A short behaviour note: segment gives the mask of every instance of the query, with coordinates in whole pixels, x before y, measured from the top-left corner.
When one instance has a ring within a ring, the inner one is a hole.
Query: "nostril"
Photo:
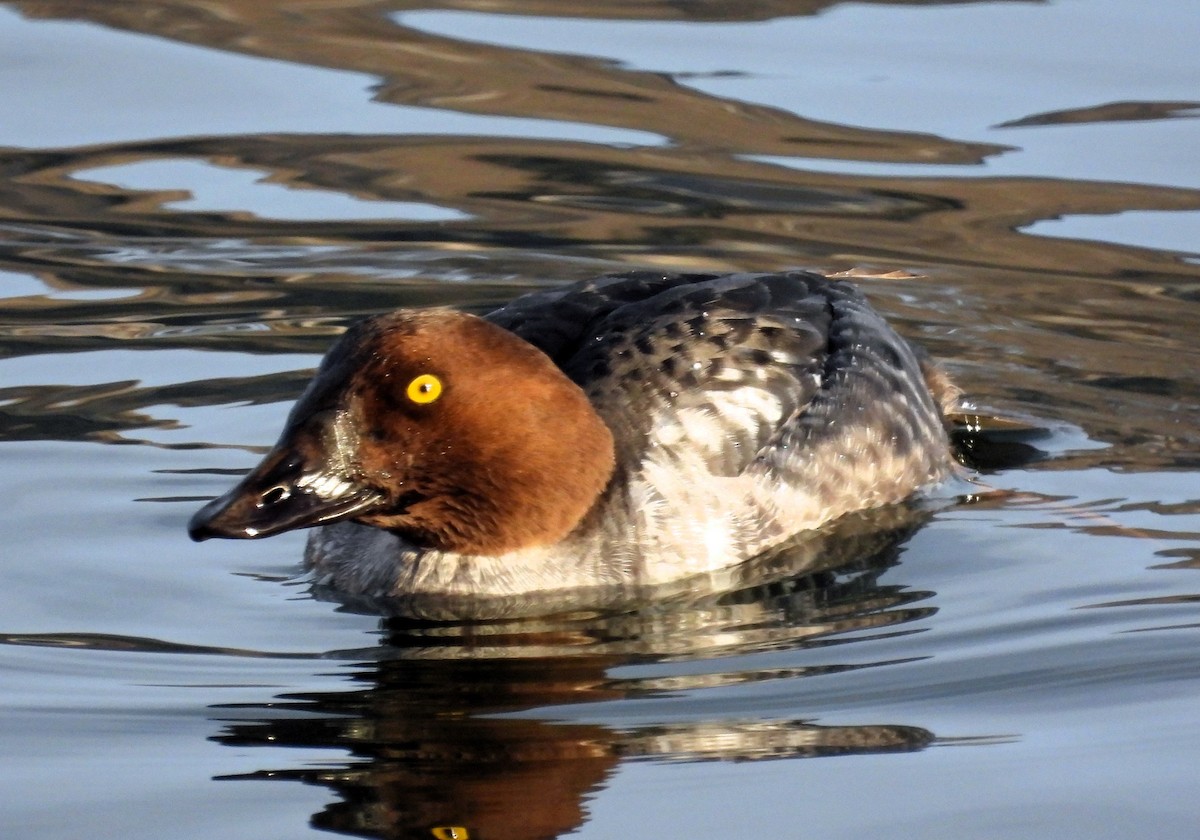
[[[260,506],[268,506],[277,504],[287,499],[290,495],[290,491],[286,486],[280,485],[276,485],[263,493],[260,498]]]

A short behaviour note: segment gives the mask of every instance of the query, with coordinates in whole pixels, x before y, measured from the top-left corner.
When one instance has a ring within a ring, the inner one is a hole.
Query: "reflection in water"
[[[385,646],[341,655],[376,661],[359,667],[354,690],[285,696],[260,705],[215,708],[224,729],[215,739],[230,746],[327,747],[350,752],[350,758],[315,768],[268,769],[226,778],[289,779],[332,787],[340,799],[313,817],[314,825],[336,831],[380,837],[436,837],[438,827],[461,827],[473,838],[550,838],[576,829],[586,820],[585,801],[627,759],[681,761],[776,759],[919,750],[934,741],[930,731],[911,725],[824,726],[799,718],[699,717],[623,726],[555,721],[555,706],[608,703],[656,695],[802,678],[895,663],[878,662],[629,677],[609,676],[615,666],[836,644],[840,633],[897,634],[900,626],[931,615],[930,594],[880,582],[880,576],[897,562],[903,544],[926,515],[899,508],[847,523],[840,533],[783,551],[745,573],[731,588],[684,595],[621,613],[512,622],[441,624],[389,618]]]
[[[1160,186],[1031,178],[960,177],[1004,149],[945,138],[819,123],[790,113],[711,96],[669,77],[598,59],[469,43],[406,28],[402,14],[411,4],[381,0],[331,4],[180,0],[170,3],[13,3],[24,15],[83,20],[256,56],[369,73],[379,78],[378,100],[414,106],[622,127],[666,137],[668,145],[614,146],[531,137],[321,134],[278,134],[169,138],[62,150],[0,149],[0,271],[37,276],[54,293],[7,299],[0,335],[11,355],[75,352],[113,347],[219,349],[248,353],[321,352],[349,319],[402,306],[451,304],[480,310],[533,286],[572,280],[630,266],[771,271],[800,265],[830,272],[863,266],[914,266],[934,279],[867,283],[884,313],[940,357],[982,406],[1036,406],[1043,416],[1081,426],[1119,450],[1081,455],[1071,465],[1137,461],[1143,470],[1170,465],[1200,442],[1200,392],[1178,376],[1177,353],[1195,353],[1189,329],[1179,321],[1177,303],[1192,301],[1199,268],[1177,254],[1023,234],[1047,218],[1200,209],[1200,192]],[[249,382],[189,383],[166,395],[118,381],[84,393],[4,389],[12,437],[125,438],[138,427],[178,428],[154,406],[289,398],[297,392],[297,373]],[[285,220],[179,209],[186,182],[142,190],[84,180],[98,169],[154,166],[164,161],[259,174],[304,194],[442,208],[453,221],[403,218]],[[833,4],[560,4],[486,3],[489,12],[661,19],[759,19],[818,11]],[[1024,119],[1035,123],[1163,118],[1185,113],[1186,102],[1109,105]],[[820,158],[944,166],[942,176],[867,176],[805,169]],[[1135,412],[1126,410],[1124,389],[1133,382],[1171,383],[1146,394]],[[1047,307],[1047,290],[1087,289],[1058,297]]]
[[[289,779],[331,787],[340,799],[312,817],[315,826],[330,830],[379,837],[430,837],[438,826],[462,826],[475,838],[551,838],[575,830],[586,820],[585,799],[605,782],[623,759],[650,758],[691,761],[811,757],[923,749],[934,737],[919,727],[878,725],[824,727],[797,720],[716,721],[648,726],[621,731],[606,726],[487,716],[554,703],[617,700],[636,695],[637,690],[605,680],[603,659],[586,658],[458,663],[386,661],[359,678],[370,687],[346,693],[288,697],[271,704],[271,712],[244,708],[215,710],[226,727],[215,739],[230,746],[327,747],[350,751],[348,762],[322,768],[270,770],[224,778]]]
[[[1099,122],[1134,121],[1194,117],[1200,106],[1200,102],[1188,101],[1170,102],[1114,102],[1096,106],[1031,115],[1018,120],[1001,123],[997,126],[1006,128]]]
[[[727,147],[731,139],[744,153],[818,156],[862,160],[974,163],[1004,147],[948,141],[931,135],[866,130],[803,119],[780,109],[723,100],[681,86],[664,74],[621,69],[605,59],[512,49],[429,34],[402,25],[390,13],[406,11],[415,5],[403,0],[362,0],[348,3],[301,5],[285,0],[194,0],[167,4],[151,3],[96,4],[28,1],[13,4],[28,15],[87,19],[123,29],[287,61],[367,73],[382,79],[373,94],[377,101],[499,116],[519,116],[633,129],[668,138],[686,147]],[[722,17],[760,18],[795,14],[797,10],[785,4],[770,10],[723,11]],[[643,4],[637,14],[672,19],[679,17],[677,3]],[[583,18],[599,11],[591,3],[557,4],[552,14]],[[520,4],[488,5],[488,12],[536,13],[540,10]],[[811,12],[832,4],[827,1],[810,5]],[[421,2],[416,7],[425,10],[438,6]],[[708,17],[699,7],[698,20]]]

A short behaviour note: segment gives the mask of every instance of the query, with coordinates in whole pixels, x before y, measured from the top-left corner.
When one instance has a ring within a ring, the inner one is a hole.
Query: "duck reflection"
[[[903,725],[822,726],[799,717],[699,717],[687,695],[707,689],[805,677],[886,663],[794,665],[796,649],[851,642],[838,635],[857,630],[855,638],[906,632],[902,625],[931,614],[930,593],[881,582],[882,574],[897,563],[905,542],[930,514],[912,505],[851,517],[744,566],[717,587],[676,593],[615,614],[572,614],[555,619],[449,624],[396,616],[383,619],[386,642],[378,648],[337,654],[361,662],[352,690],[284,696],[258,706],[217,708],[224,727],[215,740],[232,746],[327,747],[348,751],[352,758],[319,768],[267,769],[229,779],[284,778],[330,787],[340,799],[312,817],[318,828],[370,837],[473,838],[551,838],[577,829],[586,819],[586,802],[623,761],[639,759],[682,761],[777,759],[921,749],[934,739],[929,730]],[[778,654],[770,666],[721,672],[717,659],[702,673],[673,663],[768,651]],[[640,709],[637,721],[656,713],[654,722],[615,725],[598,722],[631,701],[669,698],[673,707]]]

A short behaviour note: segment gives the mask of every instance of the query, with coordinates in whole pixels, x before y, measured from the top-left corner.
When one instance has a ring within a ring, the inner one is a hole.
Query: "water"
[[[0,516],[0,746],[5,837],[255,838],[340,832],[384,837],[875,837],[1194,837],[1200,546],[1200,171],[1198,18],[1190,0],[1162,0],[1151,14],[1131,2],[554,4],[181,3],[7,3],[0,5],[0,336],[0,473],[9,502]],[[984,412],[1020,418],[1040,430],[990,434],[974,452],[986,485],[1008,491],[926,511],[863,517],[751,568],[732,592],[678,598],[635,613],[477,626],[408,623],[348,612],[296,576],[303,535],[245,544],[187,542],[184,521],[268,446],[330,338],[355,317],[400,306],[453,304],[479,312],[521,291],[643,265],[667,268],[857,270],[876,305],[941,359]]]

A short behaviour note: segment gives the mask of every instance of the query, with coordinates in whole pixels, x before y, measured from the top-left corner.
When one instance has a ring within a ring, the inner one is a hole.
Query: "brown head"
[[[346,519],[397,532],[419,546],[462,553],[494,555],[562,540],[580,521],[604,490],[613,470],[613,437],[586,397],[544,353],[513,334],[483,319],[458,312],[400,312],[373,318],[352,327],[329,352],[313,380],[292,411],[278,444],[238,486],[198,511],[188,527],[193,540],[211,537],[249,538]]]

